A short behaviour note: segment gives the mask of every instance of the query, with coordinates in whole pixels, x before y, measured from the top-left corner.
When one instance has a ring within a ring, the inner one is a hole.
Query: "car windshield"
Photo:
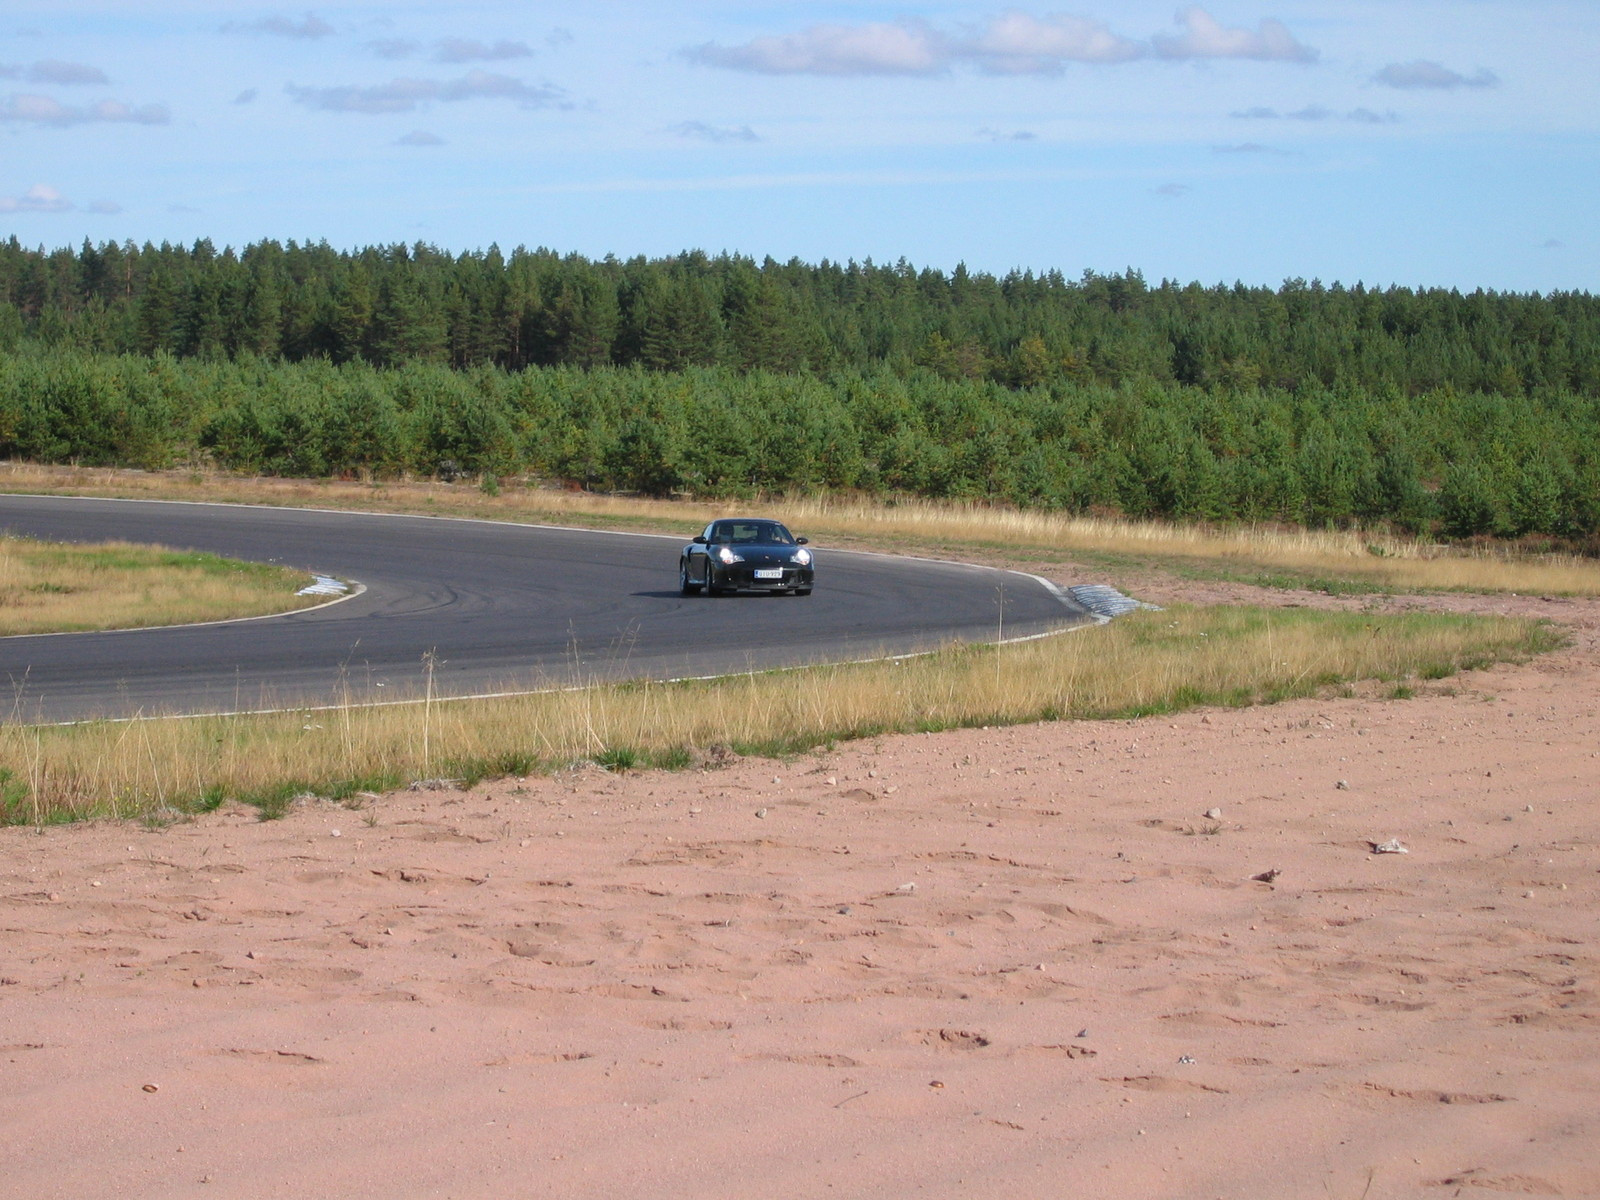
[[[752,520],[733,520],[714,523],[708,542],[715,544],[744,544],[793,545],[795,540],[783,525],[774,521]]]

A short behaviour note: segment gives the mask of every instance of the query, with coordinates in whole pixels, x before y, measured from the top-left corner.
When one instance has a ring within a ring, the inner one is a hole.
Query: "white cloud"
[[[247,105],[253,103],[258,97],[258,89],[254,88],[249,88],[239,93],[234,99],[232,103],[236,105]]]
[[[1419,59],[1406,63],[1393,63],[1384,67],[1372,77],[1375,82],[1398,89],[1424,89],[1451,90],[1459,88],[1483,89],[1498,86],[1499,80],[1492,70],[1480,69],[1469,77],[1433,61]]]
[[[1154,189],[1154,194],[1164,197],[1174,199],[1182,197],[1193,190],[1190,185],[1175,182],[1162,185]]]
[[[84,107],[67,106],[50,97],[28,94],[16,94],[0,104],[0,123],[28,123],[43,126],[63,127],[87,123],[126,123],[151,125],[166,124],[170,121],[170,112],[162,105],[132,106],[119,101],[107,100]]]
[[[18,197],[0,196],[0,213],[63,213],[73,211],[76,206],[68,200],[56,189],[47,185],[36,184]]]
[[[533,52],[524,42],[501,40],[490,45],[474,40],[451,38],[436,43],[434,57],[435,61],[456,64],[472,61],[500,61],[531,56]]]
[[[102,85],[110,82],[104,72],[98,68],[83,64],[53,60],[34,62],[26,71],[27,82],[60,85]]]
[[[1399,115],[1391,110],[1381,113],[1362,107],[1340,114],[1320,105],[1312,104],[1300,109],[1285,113],[1269,107],[1257,106],[1231,112],[1230,117],[1237,119],[1262,120],[1292,120],[1308,122],[1317,122],[1336,119],[1362,124],[1386,124],[1399,122]]]
[[[116,215],[124,211],[122,206],[114,201],[104,200],[97,200],[90,203],[87,207],[88,212],[98,215]]]
[[[896,75],[928,76],[942,74],[962,62],[993,74],[1054,74],[1070,63],[1119,64],[1153,56],[1174,60],[1227,58],[1309,63],[1317,60],[1318,51],[1296,40],[1281,22],[1264,18],[1254,30],[1225,27],[1202,8],[1190,7],[1178,13],[1181,34],[1158,34],[1145,41],[1115,33],[1101,20],[1061,13],[1037,16],[1016,8],[958,33],[946,33],[919,19],[849,25],[819,23],[797,33],[759,37],[734,47],[710,43],[686,50],[688,59],[706,65],[765,74],[805,74],[835,76]]]
[[[501,61],[532,56],[534,52],[525,42],[501,39],[491,44],[477,40],[461,38],[445,38],[434,43],[431,57],[436,63],[459,64],[476,61]],[[399,38],[385,38],[366,42],[367,48],[382,58],[396,60],[413,57],[421,51],[422,45],[415,41]]]
[[[223,32],[258,33],[302,40],[318,39],[335,33],[334,27],[309,11],[299,22],[284,16],[276,15],[248,23],[230,22],[223,26]]]
[[[413,56],[420,48],[419,43],[407,39],[395,38],[384,38],[367,42],[367,47],[380,57],[392,60],[404,59]]]
[[[119,101],[109,100],[90,105],[85,111],[87,120],[117,123],[154,124],[167,124],[170,120],[170,112],[163,105],[145,105],[136,107]]]
[[[966,40],[951,46],[956,53],[974,60],[986,70],[1000,74],[1058,73],[1066,62],[1101,63],[1125,62],[1147,54],[1147,46],[1112,32],[1103,22],[1065,14],[1054,14],[1041,18],[1013,9],[992,20],[988,26]]]
[[[415,130],[398,139],[395,144],[412,147],[432,147],[446,144],[444,139],[433,133],[421,130]]]
[[[560,102],[566,93],[548,84],[532,85],[513,77],[472,70],[459,79],[446,81],[416,78],[401,78],[372,87],[342,86],[319,88],[288,85],[286,91],[297,101],[309,107],[326,111],[377,114],[411,112],[428,102],[453,102],[476,99],[502,99],[514,101],[524,108],[544,107]]]
[[[932,75],[947,70],[949,54],[944,38],[923,21],[908,19],[894,24],[874,23],[857,26],[817,24],[800,33],[756,38],[740,46],[724,47],[709,43],[687,51],[692,60],[709,65],[766,74],[810,74],[840,76],[877,75]]]
[[[1037,140],[1037,134],[1027,130],[1018,130],[1008,132],[989,127],[985,127],[976,131],[976,136],[995,143],[1021,141],[1030,141]]]
[[[1190,7],[1179,12],[1175,20],[1185,28],[1180,35],[1158,34],[1151,39],[1155,52],[1162,57],[1174,59],[1243,59],[1310,63],[1318,59],[1318,52],[1295,39],[1281,22],[1270,18],[1261,20],[1255,30],[1226,27],[1200,7]]]
[[[717,143],[740,142],[757,142],[763,139],[748,125],[733,127],[715,126],[699,121],[686,121],[670,127],[670,131],[684,138],[697,139]]]

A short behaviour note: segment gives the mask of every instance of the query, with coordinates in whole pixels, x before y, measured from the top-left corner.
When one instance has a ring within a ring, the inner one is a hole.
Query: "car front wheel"
[[[680,591],[682,595],[689,595],[697,593],[701,590],[701,585],[691,582],[688,570],[688,564],[686,559],[680,559],[679,579]]]

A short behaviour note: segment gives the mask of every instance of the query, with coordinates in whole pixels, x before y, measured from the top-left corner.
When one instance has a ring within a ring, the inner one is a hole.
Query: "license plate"
[[[760,580],[781,580],[783,576],[783,572],[781,568],[758,568],[753,571],[753,578]]]

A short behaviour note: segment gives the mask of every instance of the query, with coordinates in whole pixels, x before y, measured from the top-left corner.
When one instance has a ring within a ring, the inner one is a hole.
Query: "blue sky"
[[[1527,291],[1598,290],[1600,256],[1600,7],[1591,0],[1220,0],[1200,5],[1091,0],[1004,5],[593,0],[346,3],[287,8],[197,0],[9,0],[0,16],[0,234],[51,247],[83,240],[326,240],[339,247],[422,240],[452,251],[537,244],[595,256],[729,250],[774,258],[899,260],[946,269],[1141,270],[1147,278],[1277,284],[1286,277]]]

